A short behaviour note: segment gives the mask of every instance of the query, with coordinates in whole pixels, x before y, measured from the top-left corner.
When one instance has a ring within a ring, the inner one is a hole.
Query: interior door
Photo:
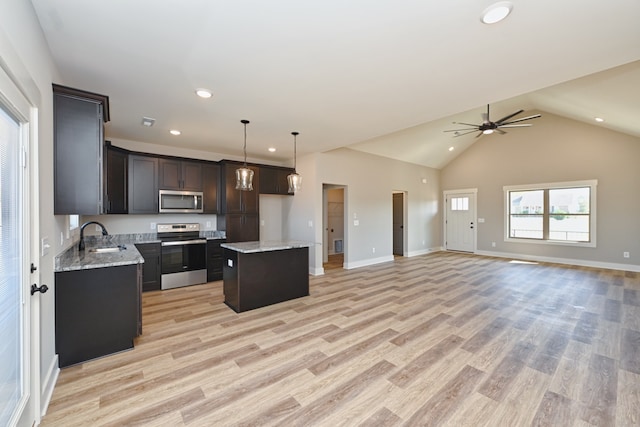
[[[404,241],[404,193],[393,193],[393,217],[392,221],[393,235],[393,255],[397,255],[401,256],[405,254],[403,253]]]
[[[36,270],[30,268],[32,259],[37,265],[38,251],[31,239],[38,231],[38,205],[30,206],[32,194],[37,193],[30,187],[37,185],[37,173],[31,176],[30,171],[38,158],[31,154],[30,122],[35,122],[35,111],[6,73],[0,67],[0,276],[0,425],[32,426],[39,421],[39,360],[37,326],[40,299],[31,297],[30,284],[37,279]]]
[[[474,252],[475,248],[475,193],[469,192],[467,193],[450,193],[445,196],[446,206],[446,249],[458,251]]]

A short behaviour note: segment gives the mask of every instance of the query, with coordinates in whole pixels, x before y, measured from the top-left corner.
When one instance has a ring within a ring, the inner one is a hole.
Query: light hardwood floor
[[[640,424],[640,273],[544,264],[515,263],[510,260],[443,252],[350,270],[330,270],[323,276],[311,277],[311,296],[239,314],[223,305],[222,282],[143,294],[143,334],[136,342],[135,349],[62,370],[42,426],[388,426],[403,425],[492,426],[636,426]]]

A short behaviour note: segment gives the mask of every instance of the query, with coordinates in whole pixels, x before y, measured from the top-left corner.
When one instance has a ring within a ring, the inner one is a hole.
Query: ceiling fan
[[[489,110],[489,104],[487,104],[487,109],[486,113],[482,113],[483,122],[479,125],[460,122],[454,122],[452,123],[468,126],[467,128],[447,130],[443,132],[455,132],[454,138],[475,132],[479,132],[476,138],[484,134],[490,134],[495,131],[501,134],[507,133],[501,128],[531,127],[531,124],[521,124],[520,122],[541,117],[541,114],[534,115],[514,120],[508,121],[512,118],[525,111],[522,109],[506,116],[494,122],[490,121]]]

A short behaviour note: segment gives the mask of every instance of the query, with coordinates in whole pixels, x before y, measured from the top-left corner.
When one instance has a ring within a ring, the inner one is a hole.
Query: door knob
[[[48,289],[48,286],[44,284],[43,285],[39,287],[35,284],[34,283],[31,287],[31,295],[33,295],[37,292],[46,293]]]

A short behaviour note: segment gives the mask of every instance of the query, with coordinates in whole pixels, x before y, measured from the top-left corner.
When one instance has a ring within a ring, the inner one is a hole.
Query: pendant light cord
[[[297,173],[297,135],[300,133],[296,132],[292,132],[292,134],[294,137],[294,173]]]
[[[244,125],[244,145],[243,149],[244,155],[244,166],[246,169],[247,165],[247,157],[246,150],[247,130],[247,124],[250,123],[248,120],[241,120],[241,121]]]

